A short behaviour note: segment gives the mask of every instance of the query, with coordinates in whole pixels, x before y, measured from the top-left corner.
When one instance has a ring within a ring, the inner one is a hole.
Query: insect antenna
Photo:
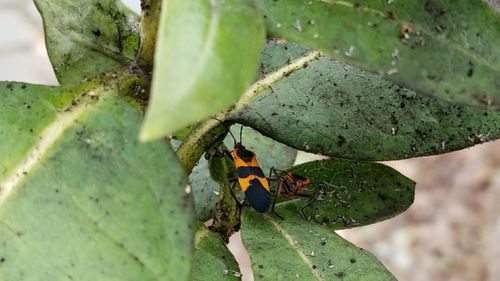
[[[242,139],[242,136],[243,126],[242,124],[240,129],[240,133],[239,137],[241,138],[239,138],[241,143]]]
[[[218,121],[222,126],[224,126],[233,139],[234,143],[234,147],[235,145],[236,147],[237,141],[235,137],[232,133],[230,129],[231,128],[229,128],[220,120],[214,117],[209,117],[211,118]],[[241,139],[241,131],[240,133],[240,141]]]

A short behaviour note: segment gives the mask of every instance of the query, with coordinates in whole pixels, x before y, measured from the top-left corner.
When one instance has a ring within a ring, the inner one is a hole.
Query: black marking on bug
[[[246,178],[250,176],[251,175],[256,175],[256,176],[261,178],[265,178],[265,176],[261,168],[259,167],[238,167],[237,170],[237,176],[240,178]]]
[[[242,147],[236,150],[236,152],[238,157],[242,159],[242,160],[246,162],[250,162],[255,156],[255,155],[252,151],[248,150],[243,147]]]
[[[248,200],[250,204],[257,212],[262,213],[267,212],[270,207],[271,202],[269,193],[260,182],[258,179],[251,180],[248,189],[245,191],[245,195]]]

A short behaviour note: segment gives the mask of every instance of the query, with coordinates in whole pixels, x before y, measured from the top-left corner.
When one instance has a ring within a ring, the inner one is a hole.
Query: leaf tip
[[[156,130],[150,126],[148,122],[146,120],[142,125],[138,138],[141,143],[144,143],[149,142],[155,140],[164,135],[160,133],[160,130]]]

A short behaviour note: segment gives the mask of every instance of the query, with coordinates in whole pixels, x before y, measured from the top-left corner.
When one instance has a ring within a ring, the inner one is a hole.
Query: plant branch
[[[242,95],[235,105],[231,108],[231,112],[235,112],[240,110],[250,103],[254,99],[270,86],[285,77],[296,71],[304,68],[313,61],[318,59],[321,55],[320,51],[315,50],[296,60],[272,73],[266,76],[260,80],[251,85]]]
[[[210,118],[200,122],[186,138],[181,146],[176,152],[181,161],[188,175],[205,151],[211,147],[215,142],[219,138],[224,134],[227,128],[222,125],[216,119]],[[318,59],[322,54],[318,51],[313,51],[283,67],[251,85],[242,95],[238,101],[231,107],[226,110],[219,113],[213,117],[225,122],[231,113],[239,111],[247,105],[267,88],[281,79],[294,72],[307,66],[308,63]]]
[[[142,17],[140,22],[141,44],[140,50],[138,56],[138,62],[144,70],[148,73],[152,71],[154,63],[154,56],[155,50],[156,40],[160,18],[162,0],[141,0]]]
[[[215,119],[210,118],[200,122],[192,131],[177,150],[177,155],[188,175],[192,170],[204,152],[210,148],[217,140],[225,135],[227,128]],[[220,113],[214,117],[222,121],[227,114]]]

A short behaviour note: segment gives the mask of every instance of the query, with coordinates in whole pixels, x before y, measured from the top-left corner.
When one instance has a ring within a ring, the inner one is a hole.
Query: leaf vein
[[[304,263],[306,265],[307,265],[311,272],[317,280],[325,281],[324,280],[324,278],[320,275],[318,271],[314,269],[313,265],[309,260],[306,255],[299,246],[296,245],[292,236],[283,228],[277,223],[272,220],[271,220],[269,216],[265,216],[267,220],[271,223],[276,230],[281,233],[284,238],[297,253]]]
[[[56,117],[51,124],[47,126],[40,136],[38,141],[33,146],[26,156],[20,163],[4,181],[5,182],[0,182],[0,207],[10,195],[15,192],[16,188],[20,186],[26,176],[31,170],[35,169],[42,158],[47,155],[49,151],[58,140],[62,137],[64,132],[70,127],[85,113],[93,94],[89,94],[76,101],[78,103],[70,109],[60,112]]]
[[[60,272],[65,276],[70,276],[72,275],[68,273],[70,272],[66,272],[62,266],[57,265],[50,262],[50,261],[51,260],[46,258],[47,255],[39,252],[34,248],[29,245],[25,240],[20,237],[22,236],[17,235],[16,231],[14,230],[3,221],[0,221],[0,225],[2,226],[9,232],[24,245],[29,248],[31,254],[34,254],[40,257],[42,261],[44,261],[55,268],[56,270]]]

